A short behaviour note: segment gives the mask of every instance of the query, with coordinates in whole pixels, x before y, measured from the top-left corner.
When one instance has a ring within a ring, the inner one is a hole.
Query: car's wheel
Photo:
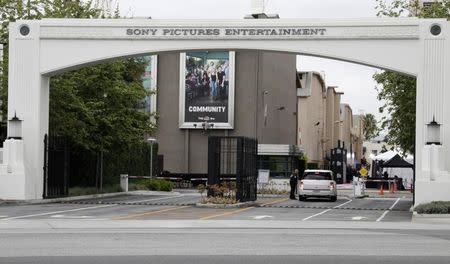
[[[336,202],[337,200],[337,196],[332,196],[330,199],[331,202]]]
[[[306,197],[304,196],[299,196],[299,201],[305,201],[306,199]]]

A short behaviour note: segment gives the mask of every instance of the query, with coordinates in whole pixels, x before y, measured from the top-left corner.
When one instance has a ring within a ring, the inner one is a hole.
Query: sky
[[[376,84],[372,77],[377,69],[350,63],[307,56],[297,56],[297,70],[307,71],[311,70],[323,73],[327,86],[339,86],[339,91],[344,92],[342,103],[348,103],[352,108],[354,114],[365,113],[373,113],[379,121],[381,116],[377,109],[383,104],[377,100]],[[240,19],[251,12],[251,0],[109,0],[119,4],[121,16],[132,17],[151,17],[155,19]],[[376,0],[265,0],[267,14],[279,14],[281,18],[353,18],[376,18]]]

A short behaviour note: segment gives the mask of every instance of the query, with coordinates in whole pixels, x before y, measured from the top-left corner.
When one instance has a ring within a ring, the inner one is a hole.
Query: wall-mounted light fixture
[[[428,124],[427,125],[427,140],[426,144],[429,145],[433,145],[431,144],[437,145],[441,145],[440,138],[440,126],[442,125],[435,121],[435,119],[433,116],[433,120]]]
[[[22,120],[21,120],[16,116],[16,112],[14,116],[14,117],[8,121],[9,132],[8,139],[22,139]]]

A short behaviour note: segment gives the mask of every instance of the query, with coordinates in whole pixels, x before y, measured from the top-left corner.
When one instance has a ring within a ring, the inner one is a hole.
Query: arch
[[[194,50],[257,50],[274,51],[336,59],[395,71],[417,77],[416,170],[419,184],[416,188],[417,203],[437,199],[450,199],[448,191],[450,186],[450,107],[445,102],[450,101],[450,93],[447,88],[450,84],[450,78],[445,75],[450,69],[450,23],[443,19],[423,20],[411,18],[394,19],[337,20],[309,20],[287,19],[263,20],[137,20],[117,19],[111,20],[47,19],[36,21],[19,21],[10,24],[8,111],[9,120],[15,113],[23,120],[23,146],[11,144],[6,151],[8,155],[20,153],[10,149],[23,148],[23,157],[9,157],[6,164],[0,165],[0,176],[4,176],[6,183],[0,186],[0,198],[15,199],[39,199],[42,193],[43,136],[48,132],[49,76],[64,71],[117,58],[164,52]],[[427,146],[427,124],[434,118],[441,123],[440,132],[442,146]],[[439,25],[442,29],[440,34],[434,35],[429,31],[433,25]],[[9,184],[16,186],[10,190],[3,187]]]
[[[255,50],[292,53],[292,54],[313,56],[349,62],[372,67],[394,71],[411,76],[417,76],[418,68],[418,63],[417,59],[414,55],[418,48],[419,44],[418,40],[404,40],[391,43],[386,43],[382,45],[367,40],[357,44],[366,49],[352,52],[354,54],[348,54],[348,47],[355,45],[348,42],[330,41],[325,45],[314,47],[314,44],[308,43],[308,48],[300,41],[291,41],[287,44],[283,41],[272,42],[255,45],[253,41],[248,42],[236,41],[232,43],[227,42],[226,45],[208,45],[207,42],[201,43],[197,41],[192,41],[180,43],[169,47],[163,47],[156,45],[152,48],[144,47],[148,44],[153,45],[150,41],[131,46],[124,43],[115,48],[114,52],[105,50],[94,43],[89,43],[85,45],[79,45],[73,44],[74,47],[56,48],[54,43],[49,42],[41,51],[42,55],[49,58],[54,57],[54,59],[46,60],[45,64],[41,64],[41,73],[50,76],[57,73],[115,59],[170,52],[180,52],[200,50]],[[86,53],[85,55],[77,57],[65,55],[75,51],[78,53]],[[320,49],[331,49],[331,47],[335,47],[327,53]],[[397,58],[410,58],[406,64],[403,59]]]

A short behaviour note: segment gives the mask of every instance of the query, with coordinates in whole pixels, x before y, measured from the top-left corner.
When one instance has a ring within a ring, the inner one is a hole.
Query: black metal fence
[[[44,183],[43,198],[53,198],[67,196],[69,188],[68,176],[69,160],[69,154],[68,145],[66,139],[62,137],[45,135],[44,140]]]
[[[236,199],[242,202],[251,201],[255,201],[257,197],[257,140],[244,137],[218,137],[212,136],[208,138],[208,185],[219,184],[224,180],[229,179],[236,179]]]

